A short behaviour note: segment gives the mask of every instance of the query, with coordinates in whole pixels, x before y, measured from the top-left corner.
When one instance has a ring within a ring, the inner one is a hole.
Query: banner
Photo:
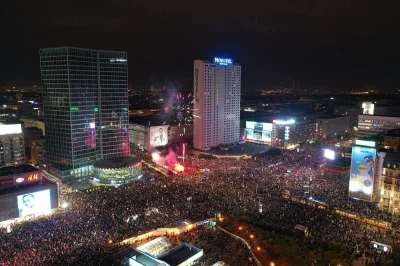
[[[376,149],[368,147],[354,146],[352,150],[351,172],[350,175],[349,189],[350,193],[355,192],[361,193],[370,196],[372,195],[373,189],[374,176],[376,153]]]

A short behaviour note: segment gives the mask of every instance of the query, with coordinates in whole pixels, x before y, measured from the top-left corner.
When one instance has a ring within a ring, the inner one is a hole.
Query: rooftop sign
[[[214,58],[214,62],[215,64],[224,65],[232,65],[233,63],[232,59],[226,59],[216,57]]]

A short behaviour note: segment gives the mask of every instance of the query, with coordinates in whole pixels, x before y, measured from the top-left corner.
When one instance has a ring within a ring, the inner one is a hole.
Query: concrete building
[[[135,124],[133,123],[129,124],[129,130],[130,144],[132,148],[140,149],[145,150],[150,150],[150,148],[155,147],[164,146],[168,144],[170,140],[169,137],[169,125],[164,125],[166,124],[152,122],[152,123],[147,125],[143,124]],[[162,138],[162,142],[158,141]]]
[[[381,179],[379,207],[382,210],[394,214],[398,215],[400,208],[400,153],[387,153],[384,159],[381,175],[380,179]]]
[[[183,142],[188,143],[192,143],[193,139],[193,125],[187,125],[181,124],[183,125],[172,125],[170,126],[168,131],[169,137],[169,142],[172,143],[181,143]]]
[[[243,140],[247,142],[270,145],[290,149],[295,147],[296,145],[314,140],[318,137],[318,123],[311,121],[304,121],[300,120],[298,121],[294,118],[285,118],[283,119],[275,119],[269,123],[249,121],[246,121],[246,127],[244,130]]]
[[[353,128],[358,126],[358,116],[363,114],[363,109],[362,107],[344,106],[340,106],[342,107],[337,107],[334,109],[334,113],[335,115],[348,116],[350,117],[350,127]]]
[[[7,166],[11,166],[20,164],[25,163],[25,156],[24,137],[21,128],[21,124],[0,124],[0,167]]]
[[[305,143],[314,140],[318,137],[318,123],[311,121],[296,121],[293,119],[286,120],[274,120],[273,123],[274,124],[272,132],[272,146],[282,147],[288,149],[292,149],[298,144]]]
[[[318,133],[320,138],[327,139],[325,138],[340,136],[340,135],[344,135],[346,131],[350,129],[350,116],[342,116],[340,117],[329,118],[323,119],[317,119],[316,121],[318,124],[319,131]]]
[[[46,165],[46,142],[44,137],[41,137],[41,138],[33,140],[32,139],[31,146],[31,163],[36,166],[42,168]]]
[[[149,127],[144,125],[138,124],[129,124],[129,128],[130,144],[132,148],[135,148],[144,150],[148,150],[149,146]]]
[[[383,145],[385,149],[390,149],[394,152],[399,152],[400,148],[400,129],[395,129],[397,130],[392,130],[387,133],[383,138],[384,139],[384,143]]]
[[[368,137],[394,129],[400,128],[400,117],[375,116],[369,115],[359,115],[358,128],[357,138],[364,137]]]
[[[128,72],[127,53],[123,52],[95,50],[67,47],[40,49],[40,60],[43,95],[43,109],[45,113],[47,167],[49,173],[61,179],[77,179],[90,177],[93,173],[93,165],[95,160],[130,155],[128,124]]]
[[[201,150],[208,150],[221,144],[227,144],[238,143],[240,131],[240,105],[241,83],[241,68],[240,64],[234,64],[231,59],[214,58],[214,61],[194,60],[194,97],[196,101],[194,105],[194,148]]]

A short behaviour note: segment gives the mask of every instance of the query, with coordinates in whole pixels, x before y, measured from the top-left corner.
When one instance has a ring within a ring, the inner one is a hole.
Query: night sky
[[[290,79],[299,80],[301,87],[342,89],[372,86],[379,88],[391,88],[400,87],[400,24],[399,5],[397,1],[343,0],[286,1],[282,0],[247,1],[139,0],[87,1],[83,0],[55,1],[34,1],[4,0],[2,4],[4,24],[0,46],[1,50],[0,69],[0,85],[40,85],[39,48],[69,46],[98,49],[127,51],[129,60],[129,83],[134,88],[146,88],[153,81],[167,77],[191,78],[194,59],[211,59],[215,56],[228,57],[242,64],[242,87],[253,89],[265,87],[280,87],[280,80],[287,87],[291,87]]]

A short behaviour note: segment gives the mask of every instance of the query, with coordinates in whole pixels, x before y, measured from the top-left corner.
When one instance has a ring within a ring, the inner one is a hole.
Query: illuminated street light
[[[64,209],[68,207],[68,203],[67,202],[63,202],[65,203],[62,203],[61,207]]]
[[[253,233],[252,235],[251,233],[250,238],[253,239],[254,237]]]
[[[242,227],[240,226],[237,228],[240,230],[242,230]]]
[[[275,264],[276,263],[272,262],[271,261],[270,266],[275,266]]]
[[[261,249],[258,245],[257,250],[258,251],[262,250]]]

